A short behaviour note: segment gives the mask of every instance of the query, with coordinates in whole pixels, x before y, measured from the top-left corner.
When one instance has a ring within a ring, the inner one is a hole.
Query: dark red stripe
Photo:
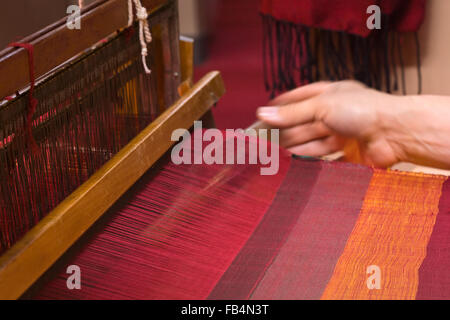
[[[435,225],[429,242],[427,248],[427,254],[419,270],[419,284],[416,299],[423,300],[450,299],[450,180],[447,180],[443,185],[439,206],[439,212],[437,216]]]
[[[210,294],[208,299],[247,299],[260,280],[280,249],[287,239],[289,232],[296,222],[303,209],[307,203],[321,168],[321,161],[291,161],[291,166],[271,206],[254,232]]]

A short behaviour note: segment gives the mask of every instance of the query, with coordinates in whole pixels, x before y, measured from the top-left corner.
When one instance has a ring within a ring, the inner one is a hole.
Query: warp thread
[[[128,0],[128,27],[132,26],[133,20],[133,1],[136,8],[136,16],[139,22],[139,38],[141,46],[141,53],[143,66],[146,74],[150,74],[151,70],[147,67],[146,58],[148,54],[147,44],[151,42],[152,38],[147,18],[148,18],[148,14],[146,8],[142,6],[140,0]]]
[[[39,101],[32,117],[32,135],[39,149],[30,150],[27,134],[27,116],[29,109],[29,94],[28,90],[20,94],[11,101],[0,106],[0,202],[0,254],[9,248],[39,221],[93,174],[161,113],[164,108],[156,99],[156,83],[150,77],[146,77],[141,64],[141,49],[137,33],[127,40],[126,29],[105,44],[87,52],[77,60],[60,69],[36,84],[32,94]]]
[[[28,138],[33,150],[37,150],[38,148],[37,144],[33,136],[32,131],[32,124],[33,116],[36,110],[38,104],[38,100],[33,96],[33,93],[35,85],[34,60],[34,46],[29,43],[21,43],[15,42],[8,45],[10,47],[22,48],[26,50],[28,55],[29,72],[30,84],[30,88],[28,93],[29,101],[29,107],[27,112],[26,131],[27,129]]]

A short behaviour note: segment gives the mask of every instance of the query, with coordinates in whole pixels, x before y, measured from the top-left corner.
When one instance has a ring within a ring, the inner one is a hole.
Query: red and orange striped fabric
[[[70,298],[77,299],[213,299],[450,299],[450,181],[445,177],[380,170],[353,164],[293,158],[282,152],[279,175],[260,177],[258,165],[165,165],[156,176],[148,174],[108,213],[107,218],[49,273],[50,279],[33,296],[40,299]],[[82,270],[82,290],[69,290],[66,286],[66,267],[75,264]]]

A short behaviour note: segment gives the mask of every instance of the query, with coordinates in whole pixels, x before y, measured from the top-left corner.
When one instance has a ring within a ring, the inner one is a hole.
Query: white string
[[[146,8],[142,6],[140,0],[128,0],[128,26],[131,26],[133,22],[133,1],[136,8],[136,16],[139,22],[139,37],[141,48],[142,61],[144,69],[147,74],[150,74],[151,72],[147,65],[146,58],[148,54],[147,43],[150,43],[152,41],[152,37],[150,31],[147,18],[148,16]]]
[[[133,11],[132,0],[128,0],[128,27],[130,27],[132,25],[133,21]]]

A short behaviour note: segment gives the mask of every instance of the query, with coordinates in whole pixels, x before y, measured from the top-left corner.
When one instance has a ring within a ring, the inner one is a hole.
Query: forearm
[[[448,169],[450,166],[450,97],[438,96],[427,96],[415,96],[393,97],[393,106],[384,106],[379,108],[379,119],[381,128],[385,135],[387,140],[397,154],[397,157],[402,161],[413,162],[418,164]]]

